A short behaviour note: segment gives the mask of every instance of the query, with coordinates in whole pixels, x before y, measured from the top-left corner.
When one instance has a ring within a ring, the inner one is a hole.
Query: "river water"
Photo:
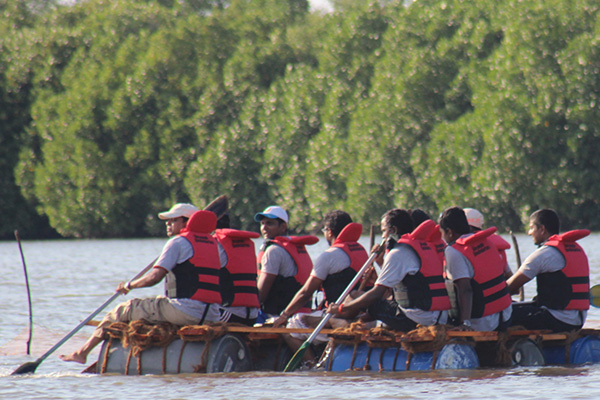
[[[22,241],[31,291],[34,324],[30,355],[26,355],[29,320],[27,295],[23,268],[17,242],[0,242],[0,399],[117,399],[160,398],[166,400],[197,399],[349,399],[353,398],[386,399],[479,399],[600,398],[600,364],[571,367],[523,367],[507,369],[480,369],[476,370],[379,373],[373,372],[349,373],[246,373],[201,375],[133,376],[81,374],[82,365],[60,361],[57,356],[74,350],[82,344],[94,328],[87,326],[39,365],[35,373],[17,376],[10,375],[20,364],[37,359],[61,339],[112,295],[119,281],[125,281],[134,276],[159,254],[165,239],[87,240]],[[600,283],[600,234],[593,234],[580,241],[590,260],[592,285]],[[523,259],[535,249],[529,236],[521,234],[517,238]],[[160,286],[138,290],[127,296],[146,297],[163,293]],[[600,328],[600,309],[591,308],[586,327]],[[319,243],[308,248],[313,259],[328,246],[322,237]],[[535,283],[530,281],[525,290],[528,300],[535,291]],[[98,358],[99,345],[88,359],[88,365]],[[514,271],[515,255],[512,249],[507,254]],[[362,237],[362,244],[368,245],[368,237]]]

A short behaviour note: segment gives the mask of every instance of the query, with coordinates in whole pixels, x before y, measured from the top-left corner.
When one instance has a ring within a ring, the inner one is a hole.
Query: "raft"
[[[600,362],[600,330],[590,329],[564,333],[553,333],[546,331],[513,330],[503,333],[494,332],[456,331],[447,326],[420,327],[413,331],[406,333],[377,328],[368,329],[354,324],[348,329],[324,330],[320,332],[329,336],[329,341],[323,350],[316,370],[337,372],[356,371],[392,372],[434,370],[465,370],[483,367],[500,367],[562,365],[575,365]],[[94,372],[131,375],[195,373],[222,373],[256,371],[283,371],[293,354],[282,339],[282,333],[311,333],[312,329],[297,329],[262,327],[249,327],[231,324],[189,326],[179,329],[169,324],[154,326],[135,320],[130,324],[114,324],[105,330],[105,336]]]

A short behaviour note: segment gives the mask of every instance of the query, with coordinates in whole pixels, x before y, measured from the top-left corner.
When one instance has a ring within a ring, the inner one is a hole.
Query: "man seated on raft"
[[[218,273],[221,266],[217,244],[211,235],[217,225],[217,218],[214,212],[199,210],[192,205],[179,203],[172,207],[169,211],[159,214],[159,218],[166,220],[167,234],[170,238],[150,272],[128,284],[120,282],[116,291],[126,294],[134,289],[154,286],[166,277],[165,288],[167,297],[160,296],[151,298],[135,298],[120,304],[106,315],[83,346],[71,354],[58,356],[64,361],[71,361],[85,364],[88,355],[102,340],[103,328],[115,322],[130,322],[136,320],[144,320],[152,324],[168,322],[178,326],[199,325],[206,322],[219,320],[219,309],[218,305],[221,301],[219,290]],[[189,279],[190,274],[194,274],[199,278],[195,280]],[[214,269],[213,273],[201,272]]]
[[[528,329],[549,329],[556,333],[581,329],[585,322],[590,304],[589,295],[589,266],[587,257],[581,246],[575,242],[591,233],[587,230],[575,230],[559,235],[560,222],[557,213],[550,209],[539,209],[530,216],[528,233],[539,248],[529,255],[517,271],[508,281],[508,287],[512,294],[517,292],[520,287],[535,277],[537,281],[537,295],[533,303],[514,303],[514,308],[512,326],[523,326]]]
[[[265,240],[257,255],[258,273],[258,280],[257,285],[261,309],[256,322],[262,323],[271,318],[277,318],[308,278],[313,266],[310,256],[306,250],[305,245],[318,242],[317,236],[287,236],[289,218],[287,212],[279,206],[269,206],[262,212],[254,216],[255,221],[260,222],[260,230]]]
[[[367,252],[362,245],[358,243],[362,232],[362,225],[353,222],[349,214],[339,209],[325,214],[323,233],[330,247],[318,257],[308,279],[274,323],[274,327],[282,326],[287,324],[287,328],[303,328],[316,327],[323,316],[323,309],[310,313],[295,313],[311,300],[316,291],[323,287],[325,294],[325,299],[329,302],[334,302],[342,293],[352,280],[368,258]],[[291,334],[283,336],[294,353],[308,336],[307,334]],[[332,319],[328,323],[330,327],[346,326],[347,322]],[[328,338],[323,335],[318,335],[313,343],[327,342]],[[314,355],[308,350],[305,359],[313,359]]]
[[[221,266],[219,280],[222,302],[219,308],[220,312],[220,322],[230,322],[253,326],[259,314],[259,304],[257,284],[256,255],[253,239],[258,238],[260,234],[253,232],[231,229],[229,215],[225,213],[218,221],[214,237],[218,244]]]
[[[488,237],[488,238],[493,241],[497,248],[505,265],[505,278],[508,280],[513,274],[511,269],[508,263],[508,258],[506,254],[506,250],[510,249],[510,244],[504,240],[500,235],[495,234]],[[471,233],[476,233],[482,230],[484,222],[484,217],[482,213],[475,209],[471,208],[463,208],[465,213]]]
[[[472,234],[464,211],[458,207],[452,207],[443,211],[440,217],[439,225],[443,240],[449,245],[445,248],[446,271],[447,278],[453,282],[458,311],[457,322],[463,329],[472,329],[478,331],[504,331],[509,325],[512,313],[511,299],[504,276],[504,264],[499,252],[489,236],[496,232],[494,227]]]
[[[450,302],[444,285],[442,262],[436,251],[427,241],[435,227],[435,221],[426,221],[413,231],[413,221],[409,213],[403,209],[392,209],[384,214],[381,221],[382,237],[387,240],[387,252],[384,258],[381,274],[376,281],[374,287],[353,299],[349,298],[341,305],[335,304],[329,305],[328,312],[348,319],[353,318],[362,310],[367,308],[367,313],[373,318],[381,321],[389,328],[400,331],[407,332],[416,328],[417,324],[424,325],[446,324]],[[393,290],[394,299],[388,299],[386,295]]]

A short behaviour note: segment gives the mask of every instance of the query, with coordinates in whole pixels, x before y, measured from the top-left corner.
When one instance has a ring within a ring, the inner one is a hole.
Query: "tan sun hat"
[[[163,220],[167,220],[167,219],[183,217],[190,218],[193,213],[199,210],[197,207],[189,203],[177,203],[169,210],[158,214],[158,217]]]

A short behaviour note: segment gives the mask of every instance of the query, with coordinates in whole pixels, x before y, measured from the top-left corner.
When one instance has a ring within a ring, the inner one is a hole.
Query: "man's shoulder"
[[[315,267],[319,268],[320,267],[329,265],[342,263],[350,265],[350,259],[346,252],[340,248],[336,247],[330,247],[320,254],[317,258],[315,262]]]
[[[165,246],[166,247],[179,247],[184,246],[191,245],[190,241],[183,236],[178,235],[171,237],[167,242]]]
[[[404,257],[408,256],[409,257],[413,256],[413,255],[418,257],[417,252],[409,245],[405,243],[397,243],[394,247],[389,253],[390,258],[391,257]]]
[[[331,246],[323,252],[321,253],[319,257],[334,257],[338,256],[346,255],[346,252],[342,249],[338,247]]]
[[[531,259],[543,259],[549,261],[559,261],[563,260],[564,262],[564,257],[559,249],[553,246],[546,245],[542,245],[534,251],[531,255]]]
[[[293,264],[294,262],[292,256],[282,247],[278,245],[272,244],[267,247],[264,253],[262,260],[264,266],[271,265],[287,264],[289,263]]]
[[[267,246],[265,250],[265,254],[270,254],[268,255],[277,254],[288,254],[287,250],[286,250],[281,246],[273,242]]]

